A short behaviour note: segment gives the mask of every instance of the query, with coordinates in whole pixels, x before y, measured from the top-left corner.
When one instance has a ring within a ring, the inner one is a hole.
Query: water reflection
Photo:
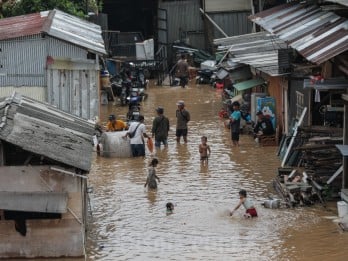
[[[149,91],[149,99],[142,104],[141,110],[144,115],[148,134],[155,114],[154,109],[160,105],[164,108],[164,114],[170,119],[169,148],[158,150],[152,155],[148,154],[146,159],[139,158],[121,159],[95,157],[90,175],[90,185],[94,187],[93,200],[93,217],[90,221],[87,254],[89,260],[235,260],[313,260],[317,258],[329,260],[345,260],[347,255],[348,234],[340,233],[337,225],[321,216],[335,215],[320,207],[297,209],[264,209],[260,204],[268,195],[274,193],[270,184],[280,163],[276,156],[276,147],[259,147],[250,136],[241,135],[240,147],[231,149],[229,132],[224,128],[223,123],[218,117],[218,112],[221,108],[220,93],[208,86],[192,87],[187,89],[175,88],[164,88],[152,86]],[[193,120],[189,124],[188,144],[177,144],[175,140],[175,113],[177,100],[184,100]],[[228,211],[238,202],[238,190],[243,187],[256,204],[259,217],[255,219],[246,219],[242,217],[244,211],[241,207],[231,218]],[[158,157],[159,163],[157,173],[161,180],[157,192],[144,189],[147,173],[147,167],[153,156]],[[198,148],[202,134],[206,136],[212,151],[208,166],[201,166]],[[105,118],[112,111],[121,118],[126,114],[126,108],[109,105],[103,107],[101,112]],[[174,215],[166,215],[166,204],[169,200],[175,204]]]
[[[293,210],[289,209],[275,210],[262,208],[260,204],[273,191],[270,183],[280,165],[275,147],[258,147],[250,136],[242,135],[239,148],[230,148],[230,135],[217,115],[221,107],[220,92],[205,86],[196,87],[192,86],[188,89],[152,87],[149,91],[149,99],[144,102],[141,109],[149,132],[155,114],[154,109],[160,105],[164,108],[164,114],[169,118],[171,125],[168,148],[155,151],[153,155],[148,154],[146,159],[105,159],[97,158],[90,176],[90,182],[96,188],[94,218],[92,224],[90,244],[95,245],[105,244],[103,249],[89,247],[88,251],[90,260],[217,260],[244,260],[248,259],[269,260],[300,260],[305,257],[301,243],[303,228],[318,226],[322,231],[318,234],[309,229],[312,233],[306,235],[306,243],[315,256],[330,257],[326,250],[335,249],[335,258],[345,257],[344,251],[336,251],[336,246],[329,241],[334,236],[329,231],[338,231],[336,225],[321,218],[323,209],[310,208]],[[192,120],[189,124],[188,144],[175,144],[175,113],[177,100],[184,100],[187,108],[190,112]],[[240,209],[233,217],[229,217],[228,212],[238,201],[238,192],[240,188],[246,189],[257,204],[259,219],[246,220],[242,216],[244,210]],[[148,163],[154,155],[159,161],[157,173],[161,180],[156,192],[144,190],[143,185],[146,179]],[[201,166],[198,148],[202,134],[206,136],[212,151],[208,166]],[[105,116],[112,110],[118,110],[116,114],[125,115],[125,108],[106,106],[102,109]],[[310,243],[319,237],[321,233],[325,234],[325,251],[315,243]],[[175,203],[175,214],[167,216],[165,205],[169,201]],[[97,237],[110,223],[115,224],[115,229],[109,230],[103,240]],[[342,235],[341,240],[347,244],[348,240],[346,235]]]

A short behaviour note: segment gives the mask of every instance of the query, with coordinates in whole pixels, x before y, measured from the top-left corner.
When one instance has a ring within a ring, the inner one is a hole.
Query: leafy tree
[[[83,17],[89,12],[93,12],[97,13],[100,1],[96,2],[96,0],[17,0],[0,0],[0,16],[7,17],[21,15],[26,14],[55,9],[58,9],[62,11],[76,16]]]

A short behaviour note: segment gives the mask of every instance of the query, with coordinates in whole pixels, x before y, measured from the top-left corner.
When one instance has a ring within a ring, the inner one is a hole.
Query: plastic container
[[[268,199],[264,201],[263,206],[266,208],[275,209],[280,208],[281,202],[279,199]]]
[[[338,215],[341,219],[342,218],[347,215],[348,215],[348,204],[344,201],[338,201],[337,204]]]
[[[101,87],[106,87],[110,86],[110,76],[108,72],[109,71],[102,71],[100,74],[101,83]]]

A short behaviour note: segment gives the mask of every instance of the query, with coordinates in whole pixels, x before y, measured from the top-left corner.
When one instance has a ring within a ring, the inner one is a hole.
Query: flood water
[[[105,158],[94,156],[92,169],[89,175],[89,186],[93,187],[91,198],[93,212],[90,220],[87,247],[87,260],[264,260],[348,260],[348,233],[344,233],[330,217],[337,215],[335,202],[327,209],[320,206],[291,209],[265,209],[260,205],[268,195],[274,194],[271,183],[281,162],[276,155],[277,147],[259,147],[249,135],[241,135],[240,147],[231,147],[229,133],[218,116],[218,112],[221,108],[221,95],[219,91],[207,86],[192,85],[188,88],[151,86],[148,91],[150,97],[141,105],[148,134],[155,114],[154,109],[160,105],[164,107],[164,113],[170,120],[171,126],[168,148],[157,151],[155,155],[159,161],[157,173],[161,180],[157,192],[149,192],[144,187],[147,174],[147,166],[154,155],[147,154],[146,158]],[[177,100],[184,100],[191,115],[189,126],[188,144],[175,144],[175,113]],[[246,189],[249,195],[255,202],[259,217],[252,219],[243,219],[243,206],[231,218],[228,213],[239,202],[238,192],[241,188]],[[200,165],[198,147],[202,135],[207,136],[212,150],[208,168]],[[124,119],[127,108],[108,104],[101,108],[102,119],[106,119],[110,112]],[[165,206],[169,201],[175,204],[174,214],[167,216]]]

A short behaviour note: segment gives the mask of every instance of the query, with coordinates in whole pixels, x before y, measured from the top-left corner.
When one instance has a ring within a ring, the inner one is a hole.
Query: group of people
[[[156,110],[157,115],[154,119],[152,123],[151,136],[146,133],[146,128],[144,122],[144,116],[140,115],[137,122],[132,122],[123,138],[130,138],[130,142],[132,154],[135,157],[141,156],[145,156],[145,143],[144,138],[150,139],[154,138],[155,142],[155,146],[158,150],[163,143],[164,148],[168,146],[168,136],[170,128],[170,123],[168,118],[164,114],[164,107],[157,107]],[[178,109],[176,111],[177,122],[176,129],[176,140],[179,144],[182,136],[184,143],[187,143],[188,125],[189,120],[190,122],[190,113],[185,109],[185,105],[184,101],[178,101],[177,104]]]
[[[132,122],[129,127],[122,121],[116,119],[115,115],[110,115],[108,124],[105,131],[111,131],[128,130],[122,138],[129,138],[133,157],[145,156],[145,143],[144,138],[155,140],[155,146],[157,150],[162,146],[168,147],[168,135],[170,128],[170,124],[169,120],[164,114],[164,108],[159,106],[155,110],[157,114],[152,123],[151,136],[146,133],[146,128],[144,122],[145,119],[143,115],[139,115],[138,122]],[[191,120],[189,111],[185,109],[185,102],[181,100],[177,102],[176,119],[176,132],[175,134],[177,143],[180,143],[182,136],[184,143],[187,143],[188,127],[188,122]],[[239,102],[235,102],[231,105],[233,109],[230,116],[230,123],[231,137],[233,145],[239,146],[240,125],[241,117],[240,106]],[[242,204],[246,210],[245,217],[257,217],[257,212],[253,203],[247,196],[247,192],[243,189],[239,191],[240,200],[236,207],[230,213],[231,217]],[[265,135],[274,134],[273,126],[269,119],[263,116],[262,112],[257,112],[258,120],[254,127],[254,131],[255,135]],[[159,162],[157,158],[153,158],[149,165],[147,178],[144,187],[151,189],[157,189],[157,181],[160,182],[160,178],[156,175],[156,168]],[[183,89],[187,83],[188,75],[188,65],[183,54],[175,67],[177,67],[177,75],[180,79],[180,84]],[[200,160],[203,165],[207,165],[211,150],[207,142],[209,138],[202,136],[198,150],[200,154]],[[167,213],[172,213],[174,209],[174,205],[169,201],[166,205]]]
[[[232,103],[232,111],[229,117],[230,121],[231,138],[233,146],[239,146],[240,126],[241,117],[242,117],[240,109],[240,102],[236,101]],[[272,122],[269,118],[264,115],[263,114],[261,110],[256,113],[257,117],[257,122],[253,125],[254,138],[256,138],[262,135],[272,135],[274,134],[274,130]]]

